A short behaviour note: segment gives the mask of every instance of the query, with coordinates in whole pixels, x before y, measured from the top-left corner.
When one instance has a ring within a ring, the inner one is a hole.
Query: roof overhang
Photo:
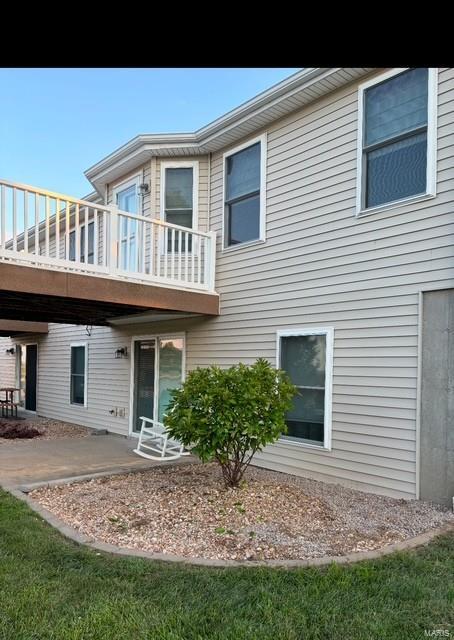
[[[26,334],[48,334],[48,324],[43,322],[31,322],[16,320],[4,320],[0,319],[0,337],[15,337],[22,336]]]
[[[149,160],[153,156],[169,157],[176,156],[202,155],[217,151],[246,137],[265,127],[274,121],[318,99],[327,94],[364,76],[373,70],[372,68],[309,68],[298,72],[193,133],[149,134],[138,135],[86,171],[85,176],[101,194],[106,185]]]

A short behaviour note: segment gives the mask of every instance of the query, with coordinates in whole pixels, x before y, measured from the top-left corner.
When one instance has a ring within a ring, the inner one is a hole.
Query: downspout
[[[210,225],[211,203],[211,166],[212,154],[213,153],[209,152],[208,157],[208,162],[207,179],[208,183],[207,188],[207,227],[206,231],[211,231]]]

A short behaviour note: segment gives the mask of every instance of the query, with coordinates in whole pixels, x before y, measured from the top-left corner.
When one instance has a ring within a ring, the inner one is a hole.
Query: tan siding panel
[[[276,469],[349,484],[368,490],[406,497],[415,496],[415,475],[418,291],[436,286],[454,286],[454,234],[452,162],[454,143],[452,116],[454,103],[454,74],[452,68],[439,73],[440,91],[438,197],[400,206],[358,219],[355,215],[356,178],[357,89],[352,84],[288,116],[268,128],[267,192],[267,243],[229,253],[217,252],[217,288],[221,295],[222,316],[193,330],[188,337],[188,366],[207,365],[214,361],[226,366],[238,361],[251,362],[260,355],[275,361],[275,330],[288,327],[331,326],[335,328],[333,420],[333,452],[326,453],[295,447],[269,447],[260,457],[261,464]],[[211,179],[212,227],[221,234],[222,208],[222,153],[213,154]]]
[[[14,347],[14,339],[0,337],[0,387],[16,386],[15,379],[16,356],[11,354],[6,353],[6,350]]]
[[[216,363],[224,367],[241,361],[251,363],[260,355],[276,363],[276,331],[283,328],[334,326],[333,419],[332,452],[282,444],[272,445],[257,457],[257,463],[275,469],[399,497],[412,498],[416,496],[416,416],[419,292],[424,288],[454,287],[454,175],[452,159],[454,155],[454,69],[439,72],[438,167],[436,197],[400,205],[358,218],[355,214],[356,191],[357,85],[352,83],[273,123],[267,130],[267,241],[263,244],[222,253],[223,172],[222,151],[212,154],[210,181],[206,156],[199,157],[199,227],[206,229],[210,194],[210,225],[218,233],[216,287],[221,296],[221,317],[206,320],[200,319],[109,329],[94,328],[92,338],[85,338],[83,328],[51,326],[49,336],[40,338],[40,377],[39,412],[127,434],[128,419],[111,418],[108,412],[112,406],[125,406],[129,412],[129,360],[114,360],[114,349],[129,344],[130,336],[178,329],[187,331],[187,369]],[[89,406],[85,410],[69,406],[69,342],[74,339],[90,342]],[[152,182],[147,215],[158,216],[160,207],[160,161],[158,157],[143,167]]]

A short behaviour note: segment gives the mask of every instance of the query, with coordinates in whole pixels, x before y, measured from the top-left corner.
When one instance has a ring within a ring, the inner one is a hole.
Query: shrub
[[[42,435],[40,431],[31,426],[18,423],[14,423],[10,424],[0,423],[0,438],[11,439],[31,439]]]
[[[228,369],[212,366],[191,371],[181,388],[172,391],[172,398],[163,421],[170,435],[189,447],[205,462],[215,460],[220,464],[226,486],[237,487],[254,454],[266,445],[275,441],[286,431],[285,413],[291,406],[296,389],[284,371],[274,369],[265,359],[259,359],[251,367],[241,363]]]

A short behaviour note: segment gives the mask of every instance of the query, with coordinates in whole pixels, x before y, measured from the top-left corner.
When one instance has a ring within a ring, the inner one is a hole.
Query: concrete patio
[[[3,446],[0,442],[0,485],[12,487],[23,487],[31,484],[102,473],[105,474],[147,469],[167,463],[156,461],[149,461],[134,454],[132,450],[138,444],[136,439],[109,434],[73,439],[46,440],[13,443]],[[183,463],[189,462],[190,456],[182,459]]]

